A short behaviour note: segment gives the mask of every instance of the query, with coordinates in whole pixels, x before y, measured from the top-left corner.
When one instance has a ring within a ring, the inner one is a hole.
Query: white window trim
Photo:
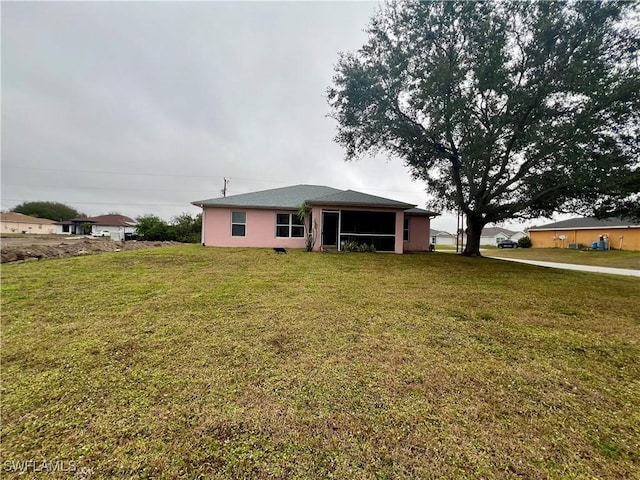
[[[232,211],[231,214],[231,229],[230,233],[232,237],[237,237],[242,238],[247,236],[247,220],[246,211]],[[245,217],[245,219],[244,223],[236,222],[233,221],[233,214],[235,213],[244,213]],[[233,226],[236,225],[243,225],[244,227],[244,235],[234,235],[233,232]]]
[[[289,212],[276,212],[275,235],[276,238],[304,238],[304,225],[295,224],[293,223],[294,217],[298,214]],[[293,231],[293,227],[303,227],[303,232],[302,236],[292,236]],[[278,227],[288,227],[288,236],[278,236]],[[287,215],[289,220],[287,224],[282,223],[278,223],[278,215]]]

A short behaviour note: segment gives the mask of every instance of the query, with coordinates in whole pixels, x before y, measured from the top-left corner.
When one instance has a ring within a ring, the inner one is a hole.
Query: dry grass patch
[[[297,251],[279,256],[268,250],[218,249],[187,246],[2,266],[2,465],[8,478],[7,461],[71,459],[92,478],[520,478],[609,478],[638,476],[640,444],[640,385],[637,279],[542,269],[531,266],[445,254],[388,255],[380,254],[313,254]]]

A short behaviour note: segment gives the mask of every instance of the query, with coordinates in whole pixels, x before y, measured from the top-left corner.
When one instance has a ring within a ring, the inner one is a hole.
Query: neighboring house
[[[314,185],[297,185],[288,187],[191,202],[203,209],[202,226],[202,242],[204,246],[305,248],[307,241],[306,235],[310,235],[311,248],[315,251],[340,250],[345,243],[354,241],[374,245],[377,251],[401,253],[408,251],[429,251],[430,218],[438,214],[417,208],[411,204],[354,191]],[[304,224],[298,217],[298,212],[302,204],[308,206]]]
[[[1,226],[1,233],[16,233],[39,234],[50,234],[55,233],[56,229],[55,222],[48,219],[34,217],[15,212],[0,212]]]
[[[501,241],[507,239],[511,239],[515,241],[524,236],[527,236],[522,232],[515,232],[499,227],[485,227],[482,232],[480,240],[480,245],[490,245],[495,246]],[[430,236],[432,244],[439,245],[456,246],[456,235],[443,231],[431,230]],[[466,234],[463,233],[459,238],[460,246],[464,246],[466,243]]]
[[[527,235],[523,232],[516,232],[500,227],[485,227],[482,231],[480,241],[480,245],[488,245],[495,246],[500,242],[504,240],[510,239],[516,241]]]
[[[640,251],[640,222],[616,218],[601,219],[589,218],[575,218],[528,229],[533,248],[590,248],[593,243],[604,239],[608,247],[623,250],[629,250]]]
[[[124,233],[135,233],[137,224],[132,218],[122,215],[114,214],[91,217],[87,217],[75,218],[68,221],[61,222],[57,222],[57,233],[80,234],[85,234],[85,225],[89,225],[91,230],[87,233],[93,234],[102,231],[109,231],[112,239],[117,240],[124,240]]]
[[[443,231],[435,230],[431,229],[430,232],[431,243],[437,246],[439,245],[448,246],[456,246],[456,238],[453,234]]]

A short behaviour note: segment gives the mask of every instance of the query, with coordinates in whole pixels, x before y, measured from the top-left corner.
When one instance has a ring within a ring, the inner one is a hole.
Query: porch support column
[[[401,210],[396,212],[395,240],[395,254],[403,254],[403,249],[404,217],[404,211]]]

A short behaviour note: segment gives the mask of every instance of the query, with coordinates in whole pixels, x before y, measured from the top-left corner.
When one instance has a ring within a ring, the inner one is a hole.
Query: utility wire
[[[53,171],[77,173],[84,173],[106,175],[137,176],[166,177],[199,178],[206,178],[229,179],[222,175],[194,175],[176,174],[154,173],[120,172],[91,170],[71,169],[67,169],[44,167],[18,166],[12,165],[2,165],[2,169],[17,169],[32,170]],[[240,177],[232,176],[233,179],[253,182],[278,184],[286,186],[291,184],[291,182],[286,182],[261,178]],[[374,188],[366,188],[367,190],[374,191],[398,193],[408,193],[423,194],[425,191],[414,191],[403,189],[398,190]],[[74,186],[69,188],[83,188]]]
[[[178,204],[157,204],[137,203],[115,202],[91,202],[75,201],[67,200],[66,203],[82,205],[108,205],[131,206],[147,206],[151,207],[178,206],[184,207],[191,206],[196,207],[187,202]],[[2,198],[2,201],[21,202],[33,201],[29,199]]]
[[[198,178],[224,178],[222,175],[196,175],[174,174],[150,173],[122,172],[73,169],[67,169],[43,167],[18,166],[8,165],[2,165],[2,169],[13,169],[36,170],[53,171],[77,173],[86,173],[106,175],[142,176],[173,177]]]

